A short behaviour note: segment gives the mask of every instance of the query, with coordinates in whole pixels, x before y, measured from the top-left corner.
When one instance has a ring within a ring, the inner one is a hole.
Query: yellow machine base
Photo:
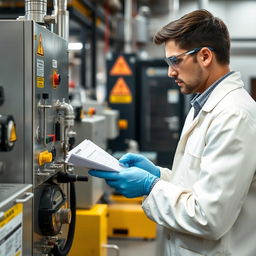
[[[101,204],[97,204],[88,210],[84,209],[77,210],[76,221],[76,226],[74,239],[73,243],[69,256],[107,256],[107,249],[102,246],[107,244],[107,205]]]
[[[112,195],[111,194],[110,199],[111,202],[121,204],[119,203],[137,204],[141,204],[143,200],[143,197],[129,198],[127,198],[121,195]]]
[[[154,239],[156,236],[156,223],[147,218],[140,204],[129,204],[121,203],[119,204],[112,204],[108,205],[108,237],[124,237],[135,238]]]

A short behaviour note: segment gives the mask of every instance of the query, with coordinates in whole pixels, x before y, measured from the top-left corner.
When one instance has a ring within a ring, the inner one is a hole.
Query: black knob
[[[42,96],[42,98],[46,100],[47,99],[49,98],[49,94],[47,93],[43,93]]]

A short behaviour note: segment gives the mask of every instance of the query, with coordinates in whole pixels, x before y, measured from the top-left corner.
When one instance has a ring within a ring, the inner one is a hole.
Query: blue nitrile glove
[[[157,177],[142,169],[135,167],[130,167],[132,168],[127,168],[122,170],[119,172],[114,172],[95,170],[89,170],[89,174],[93,176],[106,179],[106,183],[110,186],[114,188],[120,193],[129,198],[132,198],[147,195],[150,193],[151,187],[153,183]]]
[[[128,153],[124,155],[119,159],[119,162],[123,165],[127,167],[131,167],[134,166],[143,169],[156,176],[159,178],[160,176],[160,171],[159,167],[155,166],[152,162],[145,157],[138,154]]]

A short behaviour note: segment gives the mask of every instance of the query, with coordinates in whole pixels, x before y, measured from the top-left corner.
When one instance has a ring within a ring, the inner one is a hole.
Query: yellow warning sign
[[[40,34],[39,39],[37,51],[38,56],[39,55],[44,56],[44,50],[42,42],[42,34]]]
[[[37,77],[37,87],[40,88],[44,88],[44,77]]]
[[[23,205],[21,204],[17,204],[15,205],[11,208],[6,211],[0,221],[0,228],[1,228],[12,220],[13,218],[22,213],[23,209]]]
[[[115,84],[112,89],[110,93],[109,99],[110,103],[131,103],[132,101],[132,95],[130,90],[124,79],[121,77],[120,77]]]
[[[122,55],[118,57],[111,70],[110,71],[110,75],[132,75],[132,71],[124,57]]]

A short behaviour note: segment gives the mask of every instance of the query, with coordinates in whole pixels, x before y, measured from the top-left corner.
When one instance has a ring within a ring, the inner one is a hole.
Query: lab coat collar
[[[192,107],[186,119],[181,136],[180,141],[182,141],[187,137],[197,124],[204,114],[204,112],[208,112],[212,111],[217,104],[230,92],[233,90],[243,87],[244,85],[241,79],[241,75],[240,72],[234,72],[222,81],[219,84],[212,92],[202,109],[197,116],[193,119],[194,114],[194,110]]]
[[[215,106],[230,92],[244,86],[242,79],[241,81],[241,76],[240,72],[235,72],[231,74],[226,78],[222,81],[220,83],[212,92],[208,99],[204,105],[202,109],[202,111],[208,112],[212,111]]]

